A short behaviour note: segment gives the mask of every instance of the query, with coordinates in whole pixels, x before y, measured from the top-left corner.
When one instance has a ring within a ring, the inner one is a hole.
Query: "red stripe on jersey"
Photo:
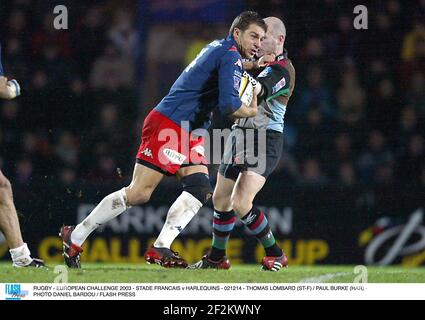
[[[234,46],[233,46],[228,50],[231,51],[238,51],[236,47]]]
[[[287,60],[282,60],[280,61],[274,61],[267,64],[267,66],[269,66],[273,65],[278,64],[282,67],[285,67],[286,63]]]

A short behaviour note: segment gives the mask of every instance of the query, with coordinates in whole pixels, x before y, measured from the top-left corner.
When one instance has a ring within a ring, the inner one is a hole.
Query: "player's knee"
[[[150,199],[152,192],[153,191],[148,188],[146,188],[137,190],[130,187],[126,189],[127,205],[130,206],[140,205],[148,202]]]
[[[213,204],[215,209],[221,211],[229,211],[229,209],[227,208],[231,207],[231,205],[230,196],[219,192],[214,192],[212,198]]]
[[[223,197],[218,193],[216,192],[214,192],[212,196],[212,201],[214,206],[217,206],[221,204],[222,200]]]
[[[182,178],[181,181],[184,190],[192,195],[197,199],[203,204],[207,203],[213,194],[213,190],[207,174],[203,173],[195,173],[190,175],[189,175]]]
[[[231,198],[231,202],[233,210],[239,215],[242,215],[247,213],[252,207],[252,202],[247,199],[245,199],[242,195],[235,193],[237,194],[232,194]]]

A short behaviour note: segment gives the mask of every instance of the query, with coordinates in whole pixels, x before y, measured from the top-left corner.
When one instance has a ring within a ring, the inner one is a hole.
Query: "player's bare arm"
[[[267,54],[262,56],[257,60],[249,61],[244,61],[243,64],[243,68],[246,70],[256,70],[266,66],[269,63],[275,61],[276,57],[276,55],[272,53],[271,54]]]
[[[10,96],[9,91],[7,87],[7,78],[0,76],[0,98],[5,99],[11,99],[9,98]]]
[[[244,103],[242,103],[242,106],[235,112],[231,115],[232,117],[237,119],[240,118],[246,118],[255,117],[258,111],[257,100],[257,94],[255,93],[254,92],[252,100],[250,105],[248,106]]]

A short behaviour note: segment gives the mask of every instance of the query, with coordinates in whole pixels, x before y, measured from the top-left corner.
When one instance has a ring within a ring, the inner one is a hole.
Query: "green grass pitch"
[[[73,283],[294,283],[303,282],[326,283],[351,283],[360,275],[354,273],[354,266],[291,266],[278,272],[261,272],[259,265],[234,265],[231,270],[201,270],[167,269],[155,265],[139,264],[122,264],[88,263],[83,265],[83,269],[68,271],[68,282]],[[64,266],[58,268],[54,264],[44,269],[35,269],[31,268],[17,269],[12,267],[10,262],[2,262],[0,266],[0,283],[53,283],[58,275],[58,271],[68,270]],[[377,267],[367,267],[368,283],[425,283],[425,268]]]

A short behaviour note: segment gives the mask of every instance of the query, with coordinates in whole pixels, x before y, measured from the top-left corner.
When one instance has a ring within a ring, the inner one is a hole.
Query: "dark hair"
[[[244,31],[248,29],[249,25],[254,24],[258,25],[259,26],[266,32],[267,32],[267,26],[263,19],[257,12],[251,11],[244,11],[246,12],[242,12],[239,16],[237,16],[233,22],[229,31],[229,35],[233,34],[235,28],[242,30],[240,31]]]

